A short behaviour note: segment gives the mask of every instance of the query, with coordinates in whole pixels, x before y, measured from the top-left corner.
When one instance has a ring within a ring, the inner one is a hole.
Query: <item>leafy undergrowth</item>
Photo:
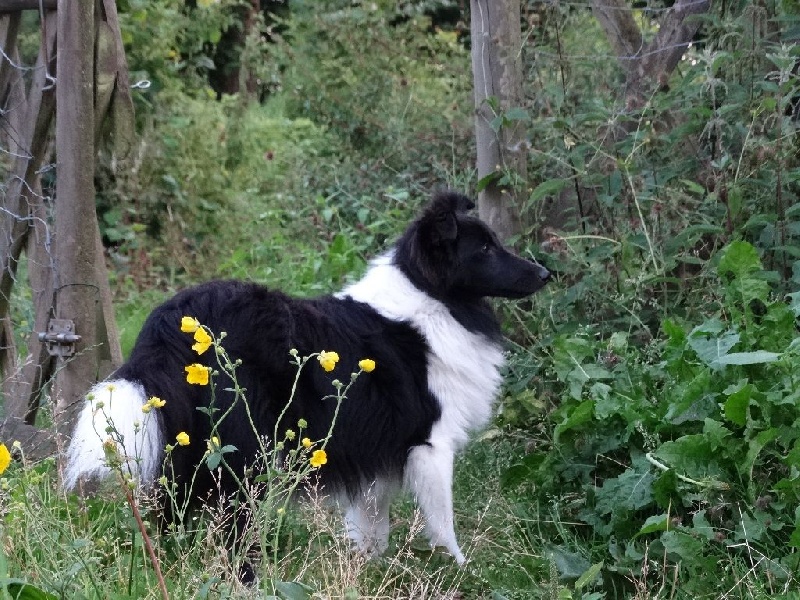
[[[590,597],[618,597],[623,592],[644,597],[758,597],[798,592],[800,531],[800,339],[796,325],[800,312],[800,293],[780,294],[773,275],[763,268],[757,250],[745,241],[729,243],[715,258],[703,294],[707,314],[698,322],[665,317],[659,334],[646,344],[636,343],[624,330],[601,336],[598,325],[556,334],[548,341],[554,408],[545,412],[540,437],[530,440],[530,452],[503,473],[504,486],[522,496],[531,495],[547,508],[553,525],[545,528],[560,575],[572,580],[591,573]]]

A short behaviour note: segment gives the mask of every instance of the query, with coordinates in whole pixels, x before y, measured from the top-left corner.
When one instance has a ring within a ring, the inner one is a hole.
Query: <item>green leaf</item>
[[[588,570],[591,568],[591,563],[581,555],[567,550],[559,546],[550,546],[547,551],[547,556],[552,560],[556,567],[561,578],[568,579],[577,579]]]
[[[709,335],[701,326],[694,329],[690,334],[687,341],[688,346],[695,352],[701,361],[712,368],[717,369],[721,368],[721,363],[719,362],[740,339],[739,334],[733,331],[727,331],[718,335]]]
[[[506,490],[514,488],[523,483],[534,479],[547,456],[545,453],[537,453],[527,455],[518,463],[511,466],[502,473],[500,481],[502,488]]]
[[[577,427],[591,421],[594,409],[594,402],[591,400],[587,400],[578,405],[564,420],[555,427],[554,432],[554,442],[557,443],[561,434]]]
[[[676,503],[681,501],[681,496],[678,492],[678,479],[673,469],[668,469],[667,471],[663,471],[654,481],[652,485],[653,497],[658,506],[664,509],[667,509]]]
[[[547,180],[537,185],[535,189],[530,194],[528,202],[531,204],[536,203],[549,196],[553,196],[559,193],[571,183],[569,179],[560,178]]]
[[[721,251],[721,256],[717,269],[719,274],[731,273],[735,277],[740,278],[751,273],[762,270],[762,265],[758,252],[750,243],[740,240],[732,242]]]
[[[747,413],[754,386],[748,383],[740,386],[735,390],[729,393],[727,400],[723,404],[724,415],[730,421],[737,425],[742,426],[746,425]],[[724,393],[728,393],[727,389]]]
[[[48,593],[33,585],[17,579],[8,579],[5,584],[8,594],[15,600],[59,600],[57,596]],[[5,583],[0,579],[0,590]]]
[[[526,121],[531,119],[527,110],[521,107],[512,107],[507,110],[503,115],[506,120],[513,121]]]
[[[779,431],[775,428],[770,428],[759,432],[755,437],[748,442],[748,450],[744,461],[738,465],[739,473],[743,475],[751,476],[751,471],[758,456],[766,445],[775,440],[778,436]]]
[[[694,560],[701,555],[703,548],[703,542],[695,538],[689,534],[678,530],[670,530],[661,535],[660,540],[667,552],[675,554],[686,560]]]
[[[313,589],[306,585],[298,582],[294,582],[276,581],[278,582],[273,582],[274,588],[278,595],[283,600],[308,600],[312,597]]]
[[[576,581],[574,585],[575,590],[577,591],[588,585],[593,584],[597,579],[604,566],[604,562],[600,562],[591,565]]]
[[[691,434],[680,437],[675,440],[664,442],[653,454],[661,461],[681,475],[697,479],[706,477],[717,478],[721,475],[720,467],[714,459],[714,453],[705,434]]]
[[[655,515],[648,517],[643,525],[634,537],[637,537],[659,531],[667,531],[669,528],[669,517],[666,513],[658,515]]]
[[[763,364],[773,362],[779,359],[783,355],[780,353],[759,350],[757,351],[730,353],[720,357],[715,362],[715,364],[724,365],[742,365]]]
[[[501,177],[501,173],[499,171],[495,171],[485,176],[478,181],[475,188],[475,192],[479,193],[486,189],[488,186]]]

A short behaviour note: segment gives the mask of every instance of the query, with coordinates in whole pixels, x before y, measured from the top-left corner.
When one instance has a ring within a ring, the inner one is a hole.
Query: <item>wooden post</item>
[[[498,128],[491,126],[498,114],[522,105],[520,0],[470,0],[471,19],[472,65],[474,83],[475,115],[478,179],[482,181],[496,173],[507,172],[526,190],[527,176],[527,147],[524,125],[521,121],[509,121]],[[521,231],[517,192],[514,185],[499,186],[496,180],[492,180],[479,194],[479,214],[495,231],[504,241]]]
[[[56,425],[60,441],[67,438],[75,416],[82,406],[84,395],[97,378],[98,360],[96,327],[99,290],[96,267],[95,206],[93,178],[95,161],[94,124],[94,0],[58,0],[58,42],[56,131],[57,181],[56,194],[56,318],[73,320],[75,333],[81,336],[73,356],[67,359],[57,373],[54,391],[56,403]]]

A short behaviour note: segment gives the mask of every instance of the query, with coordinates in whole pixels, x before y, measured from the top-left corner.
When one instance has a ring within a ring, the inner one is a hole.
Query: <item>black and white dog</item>
[[[485,297],[523,298],[539,290],[551,276],[544,267],[508,252],[484,223],[466,213],[475,205],[467,198],[454,192],[441,192],[405,232],[393,248],[372,262],[363,278],[337,294],[311,299],[296,299],[251,283],[217,280],[183,291],[154,310],[146,321],[128,361],[107,381],[95,386],[77,424],[68,451],[63,486],[73,489],[81,479],[101,477],[109,473],[103,446],[108,418],[125,441],[118,455],[137,458],[130,464],[142,485],[153,486],[162,473],[166,443],[174,444],[178,432],[187,432],[192,443],[172,449],[170,476],[185,485],[194,476],[191,496],[205,500],[220,491],[209,470],[201,465],[212,431],[207,409],[212,401],[209,387],[187,384],[185,366],[198,362],[215,367],[214,351],[198,356],[180,327],[183,316],[192,316],[216,334],[227,332],[222,343],[231,357],[242,361],[236,372],[239,385],[245,388],[250,417],[240,401],[214,431],[221,444],[233,444],[238,450],[224,456],[231,468],[240,475],[258,459],[259,443],[248,421],[252,418],[260,436],[307,422],[306,436],[317,441],[327,434],[337,400],[330,397],[335,377],[347,381],[361,359],[373,359],[376,369],[358,377],[341,406],[327,450],[327,464],[316,471],[323,489],[344,501],[347,533],[359,549],[370,554],[383,552],[388,547],[390,498],[403,486],[412,493],[425,518],[427,535],[432,546],[444,546],[460,564],[465,560],[454,533],[452,487],[454,457],[475,430],[487,425],[500,384],[504,357],[500,326]],[[292,402],[286,407],[298,368],[290,363],[291,348],[303,357],[322,350],[336,351],[341,358],[332,373],[309,365],[302,370]],[[213,405],[222,413],[233,405],[228,376],[222,373],[216,387]],[[143,419],[142,408],[153,395],[166,401],[165,405]],[[233,478],[222,478],[221,493],[235,493]]]

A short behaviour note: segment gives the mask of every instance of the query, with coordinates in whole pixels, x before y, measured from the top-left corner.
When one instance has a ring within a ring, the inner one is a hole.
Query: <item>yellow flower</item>
[[[192,345],[192,349],[199,355],[203,354],[213,344],[213,339],[204,328],[200,327],[194,333],[194,339],[196,343]]]
[[[148,402],[141,407],[141,411],[145,414],[147,414],[151,411],[152,407],[152,403]]]
[[[215,452],[220,449],[220,444],[218,436],[212,436],[207,442],[207,447],[209,452]]]
[[[296,435],[296,434],[293,430],[289,429],[285,431],[285,438],[289,440],[289,441],[293,441],[295,439]]]
[[[185,367],[187,374],[186,380],[189,384],[206,385],[209,383],[209,368],[200,364],[196,363]]]
[[[5,444],[0,443],[0,476],[7,469],[11,462],[11,455],[8,449]]]
[[[179,446],[186,446],[190,444],[190,440],[189,435],[185,432],[182,431],[176,435],[176,440]]]
[[[359,368],[365,372],[370,373],[375,369],[375,361],[367,358],[368,359],[362,359],[358,364]]]
[[[166,401],[158,397],[154,396],[149,399],[148,404],[149,404],[154,408],[161,408],[165,406],[166,402]]]
[[[327,453],[323,450],[315,450],[310,458],[309,462],[312,467],[317,468],[327,463]]]
[[[185,333],[194,333],[200,326],[199,321],[193,317],[188,316],[184,316],[181,320],[181,331]]]
[[[301,440],[301,444],[307,449],[311,448],[313,446],[313,442],[307,437],[305,437]]]
[[[322,350],[318,355],[318,359],[322,367],[326,372],[330,372],[334,369],[336,364],[339,360],[339,356],[336,352],[332,351],[326,351]]]

